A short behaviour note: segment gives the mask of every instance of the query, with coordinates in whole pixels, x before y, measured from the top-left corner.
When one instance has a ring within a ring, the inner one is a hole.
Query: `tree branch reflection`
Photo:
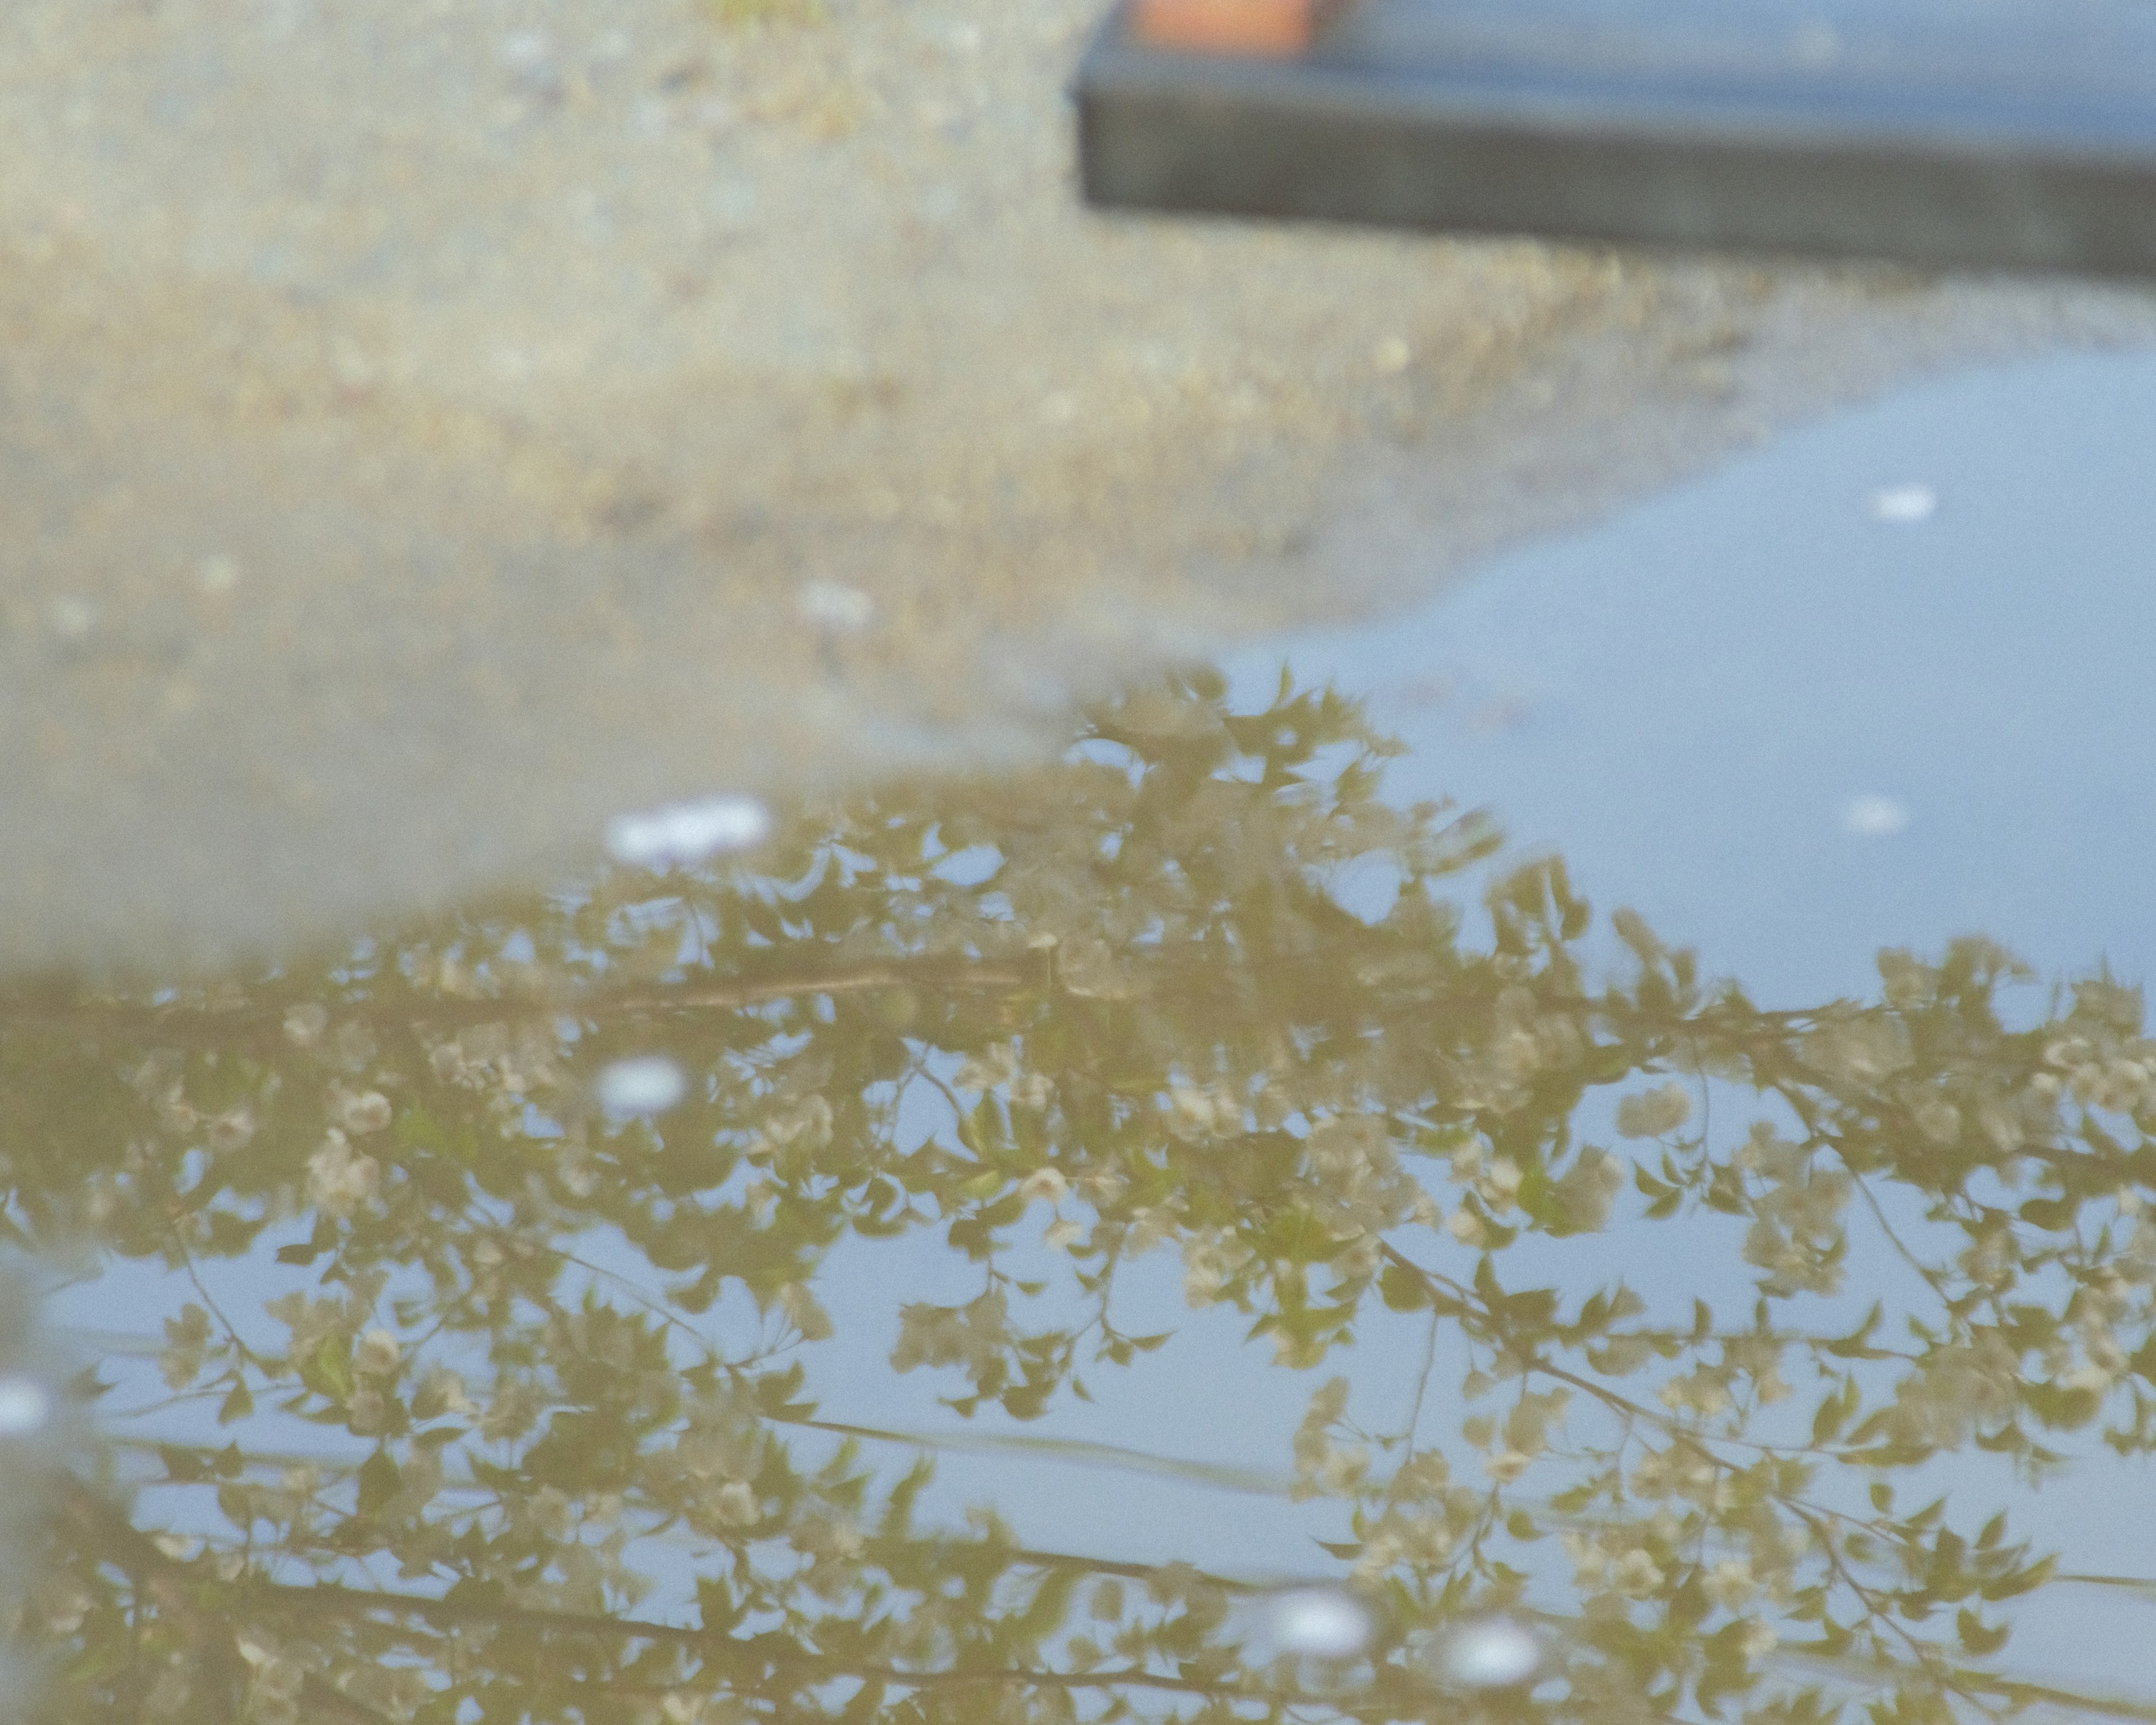
[[[1252,712],[1196,675],[1102,710],[1060,766],[1016,781],[889,792],[800,814],[752,871],[609,875],[546,899],[483,907],[241,982],[139,998],[44,990],[0,1008],[0,1145],[17,1243],[167,1271],[151,1380],[117,1353],[84,1389],[112,1440],[72,1459],[20,1615],[54,1719],[717,1720],[1308,1717],[1636,1721],[1741,1711],[1748,1725],[1820,1725],[1861,1703],[1877,1725],[1922,1725],[2037,1704],[2138,1719],[2150,1706],[1999,1672],[2015,1599],[2059,1585],[2151,1586],[2133,1577],[2063,1576],[1993,1507],[1919,1497],[1939,1461],[1974,1448],[2039,1479],[2086,1433],[2125,1456],[2152,1448],[2156,1058],[2134,993],[2092,977],[2016,1027],[2000,997],[2027,973],[1983,941],[1880,957],[1880,999],[1764,1011],[1622,910],[1608,920],[1625,962],[1589,961],[1594,918],[1555,859],[1496,880],[1477,937],[1455,900],[1496,844],[1486,822],[1378,795],[1389,744],[1339,696],[1291,688]],[[827,1417],[806,1366],[833,1337],[826,1262],[908,1239],[967,1266],[973,1293],[896,1307],[890,1367],[936,1374],[954,1412],[1040,1419],[1169,1342],[1116,1283],[1147,1252],[1174,1250],[1189,1305],[1240,1311],[1306,1409],[1277,1474],[1006,1432],[954,1438]],[[1266,1645],[1254,1579],[1026,1543],[988,1506],[961,1532],[920,1513],[932,1467],[988,1450],[1324,1505],[1332,1582],[1368,1604],[1369,1645],[1329,1666]],[[1563,1244],[1615,1226],[1654,1252],[1741,1258],[1748,1312],[1665,1309]],[[1448,1696],[1437,1639],[1449,1624],[1502,1610],[1555,1632],[1531,1687]],[[1340,1366],[1383,1325],[1409,1327],[1419,1379],[1404,1426],[1372,1430]],[[605,1074],[623,1059],[671,1062],[665,1106],[613,1107]],[[1906,1268],[1853,1327],[1831,1317],[1852,1261]],[[1346,882],[1391,884],[1382,912],[1351,911]]]

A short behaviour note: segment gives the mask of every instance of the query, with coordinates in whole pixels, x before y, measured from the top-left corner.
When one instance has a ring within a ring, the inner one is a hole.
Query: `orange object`
[[[1334,8],[1332,0],[1136,0],[1131,17],[1131,32],[1148,46],[1271,57],[1292,57],[1308,49],[1325,18]]]

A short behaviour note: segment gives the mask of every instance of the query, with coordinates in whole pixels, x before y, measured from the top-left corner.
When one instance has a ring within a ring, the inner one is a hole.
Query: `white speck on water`
[[[1815,68],[1830,65],[1840,57],[1845,45],[1840,32],[1825,21],[1812,21],[1797,28],[1791,39],[1791,49],[1800,64]]]
[[[95,627],[98,619],[97,607],[89,601],[76,596],[64,596],[52,602],[47,611],[48,624],[54,635],[63,641],[78,642],[87,637]]]
[[[614,818],[607,826],[606,847],[617,862],[654,870],[692,865],[720,853],[743,850],[760,843],[771,833],[772,818],[763,804],[750,796],[721,795]]]
[[[1470,728],[1476,733],[1486,735],[1505,734],[1517,730],[1533,715],[1533,702],[1529,697],[1518,694],[1500,693],[1479,702],[1467,717]]]
[[[685,1093],[686,1081],[680,1069],[672,1060],[660,1055],[627,1058],[610,1064],[599,1075],[596,1091],[603,1110],[612,1117],[624,1118],[658,1114],[676,1105]]]
[[[1375,1625],[1368,1609],[1351,1595],[1335,1588],[1296,1588],[1276,1594],[1268,1604],[1265,1623],[1270,1641],[1283,1655],[1330,1661],[1347,1661],[1363,1654],[1374,1636]]]
[[[1539,1668],[1544,1655],[1541,1640],[1532,1629],[1508,1617],[1493,1617],[1461,1625],[1442,1638],[1435,1652],[1439,1676],[1455,1686],[1479,1689],[1512,1687],[1526,1681]]]
[[[28,1435],[45,1428],[54,1415],[53,1394],[44,1384],[26,1375],[13,1373],[0,1376],[0,1439]]]
[[[1871,496],[1871,513],[1876,520],[1894,525],[1914,525],[1928,521],[1937,512],[1939,497],[1932,486],[1920,483],[1909,483],[1876,490]]]
[[[1907,807],[1897,798],[1881,794],[1866,794],[1852,797],[1841,807],[1840,821],[1845,831],[1861,837],[1882,837],[1897,834],[1909,826],[1910,816]]]
[[[331,371],[339,388],[356,394],[363,394],[372,390],[378,381],[377,369],[364,349],[349,339],[340,338],[333,343],[331,361]]]
[[[198,587],[205,595],[219,596],[228,593],[238,584],[241,572],[238,561],[230,556],[220,553],[206,557],[197,565],[195,572]]]
[[[1378,341],[1373,350],[1373,363],[1379,372],[1388,374],[1398,373],[1406,369],[1413,357],[1411,348],[1404,338],[1392,335]]]
[[[714,226],[724,232],[740,232],[756,224],[762,205],[762,194],[757,183],[741,177],[715,181],[705,194],[705,207]],[[730,123],[732,110],[726,104],[715,99],[698,110],[698,122],[716,128]]]
[[[552,54],[552,43],[545,33],[538,31],[521,31],[507,34],[501,43],[501,54],[504,64],[518,71],[529,71],[544,64]]]
[[[799,588],[796,596],[797,614],[805,621],[819,628],[844,633],[856,633],[868,627],[875,617],[875,605],[870,595],[858,588],[835,581],[814,580]]]

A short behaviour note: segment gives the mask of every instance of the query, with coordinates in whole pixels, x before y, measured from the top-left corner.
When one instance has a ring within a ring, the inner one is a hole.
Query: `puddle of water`
[[[2156,701],[2141,662],[2156,624],[2144,457],[2156,440],[2156,363],[2112,355],[1969,374],[1799,432],[1591,533],[1512,555],[1470,588],[1378,628],[1301,636],[1291,654],[1297,672],[1368,694],[1381,723],[1410,745],[1396,780],[1403,793],[1445,794],[1500,810],[1518,855],[1561,848],[1581,880],[1673,928],[1766,999],[1820,999],[1871,984],[1872,952],[1889,944],[1934,951],[1955,935],[1984,932],[2050,971],[2106,960],[2135,983],[2156,966],[2156,923],[2140,883],[2153,834],[2135,788],[2156,771]],[[1277,670],[1277,652],[1236,660],[1239,686],[1255,692]]]
[[[927,1717],[1419,1717],[1462,1707],[1508,1718],[1976,1716],[2017,1703],[2106,1717],[2146,1714],[2143,1476],[2156,1349],[2155,1049],[2135,995],[2078,962],[2039,955],[2074,987],[2049,997],[1989,945],[1892,929],[1916,953],[1804,996],[1812,887],[1785,855],[1779,895],[1611,917],[1574,893],[1624,897],[1623,851],[1585,819],[1566,860],[1520,864],[1495,822],[1416,798],[1460,751],[1399,752],[1347,694],[1194,674],[1100,708],[1055,766],[781,810],[762,850],[658,873],[623,867],[219,981],[133,994],[48,985],[0,1001],[0,1132],[11,1226],[49,1287],[44,1322],[88,1370],[34,1377],[88,1431],[39,1490],[58,1507],[23,1579],[23,1647],[41,1663],[41,1718],[92,1719]],[[1918,824],[1861,841],[1813,809],[1832,844],[1901,844],[1945,819],[1915,778]],[[1522,614],[1509,571],[1442,612]],[[1577,649],[1536,634],[1552,681],[1614,633],[1605,616]],[[1689,910],[1742,958],[1686,952]],[[1855,482],[1831,490],[1862,531],[1884,532]],[[1973,495],[1936,448],[1942,497]]]
[[[217,32],[183,6],[120,22],[41,0],[0,19],[0,245],[14,348],[0,466],[24,573],[0,619],[0,963],[170,966],[161,986],[15,980],[0,1001],[0,1153],[9,1231],[44,1300],[0,1290],[0,1568],[40,1721],[600,1719],[1421,1717],[1969,1721],[2009,1708],[2148,1717],[2145,1479],[2156,1372],[2156,1051],[2127,988],[2147,967],[2144,465],[2156,372],[2116,358],[1963,382],[1803,438],[1406,618],[1265,654],[1130,694],[1044,743],[1090,675],[1452,572],[1851,395],[1959,354],[2148,335],[2136,296],[1614,260],[1533,249],[1096,223],[1064,205],[1055,91],[1082,8],[1034,20],[639,4],[598,33],[554,8],[444,8],[431,35],[274,7]],[[613,865],[307,948],[298,936],[599,855]],[[885,769],[957,757],[1002,771],[921,783]]]

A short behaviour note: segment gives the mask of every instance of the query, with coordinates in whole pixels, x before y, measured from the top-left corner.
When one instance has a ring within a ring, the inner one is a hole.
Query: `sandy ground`
[[[901,765],[1000,759],[1039,747],[1069,697],[1163,658],[1374,605],[1455,574],[1509,540],[1578,521],[1822,408],[1943,365],[2067,342],[2143,343],[2156,334],[2156,302],[2139,290],[1645,259],[1532,244],[1102,218],[1075,206],[1065,86],[1096,0],[900,7],[864,0],[12,0],[0,33],[0,968],[211,964],[591,859],[612,813],[721,788],[778,795]]]

